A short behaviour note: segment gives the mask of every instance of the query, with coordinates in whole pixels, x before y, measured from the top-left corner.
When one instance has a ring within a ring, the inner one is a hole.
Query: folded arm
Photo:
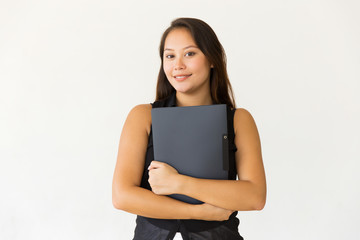
[[[237,173],[240,180],[214,180],[194,178],[179,174],[169,165],[155,161],[150,165],[149,180],[154,192],[161,195],[177,193],[186,195],[207,203],[223,208],[242,211],[243,210],[260,210],[264,207],[266,199],[266,186],[265,173],[262,160],[260,140],[256,125],[250,113],[244,109],[237,109],[234,118],[235,144],[238,150],[235,154]]]
[[[188,204],[171,198],[166,196],[160,196],[151,191],[140,187],[140,184],[143,172],[148,140],[148,134],[150,130],[151,118],[151,105],[144,104],[134,107],[130,112],[126,120],[121,134],[116,165],[113,178],[112,191],[112,201],[115,208],[139,215],[152,218],[171,219],[191,219],[214,220],[226,220],[232,212],[209,204],[195,205]]]

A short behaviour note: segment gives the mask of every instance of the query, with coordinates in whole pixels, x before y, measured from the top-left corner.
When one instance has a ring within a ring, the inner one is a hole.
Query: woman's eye
[[[167,59],[173,58],[173,55],[166,55],[165,58],[169,58]]]
[[[196,54],[193,52],[189,52],[185,54],[187,55],[185,56],[192,56]]]

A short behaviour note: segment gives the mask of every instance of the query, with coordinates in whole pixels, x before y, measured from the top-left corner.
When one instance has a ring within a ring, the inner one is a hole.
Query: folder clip
[[[223,168],[225,171],[229,171],[229,145],[228,134],[223,134],[222,141],[223,145],[222,143],[223,149],[222,147],[223,157]]]

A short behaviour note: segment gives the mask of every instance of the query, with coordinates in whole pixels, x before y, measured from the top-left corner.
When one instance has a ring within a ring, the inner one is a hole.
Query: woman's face
[[[178,28],[171,31],[165,39],[163,61],[163,68],[167,78],[171,85],[178,91],[185,93],[191,93],[204,88],[209,92],[210,86],[210,68],[212,67],[205,56],[195,43],[189,31],[185,28]]]

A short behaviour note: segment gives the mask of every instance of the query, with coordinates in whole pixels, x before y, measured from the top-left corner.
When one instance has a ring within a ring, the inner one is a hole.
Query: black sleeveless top
[[[224,224],[228,225],[232,229],[237,229],[239,222],[238,218],[236,216],[238,212],[232,213],[228,220],[222,221],[216,221],[194,220],[182,219],[178,220],[170,219],[159,219],[143,217],[138,215],[137,217],[146,219],[147,221],[156,226],[167,230],[171,230],[178,229],[178,227],[181,223],[189,232],[198,232],[207,230],[213,228],[217,227]],[[233,125],[233,120],[235,109],[231,110],[227,105],[228,132],[229,146],[229,175],[228,179],[232,180],[236,180],[237,171],[236,170],[235,153],[237,149],[234,142],[235,135]],[[151,187],[148,181],[149,176],[147,170],[150,164],[154,159],[153,145],[152,132],[152,125],[151,127],[149,135],[144,169],[142,178],[140,186],[151,191]],[[163,107],[176,107],[176,90],[170,96],[163,100],[157,101],[151,104],[152,108]]]

